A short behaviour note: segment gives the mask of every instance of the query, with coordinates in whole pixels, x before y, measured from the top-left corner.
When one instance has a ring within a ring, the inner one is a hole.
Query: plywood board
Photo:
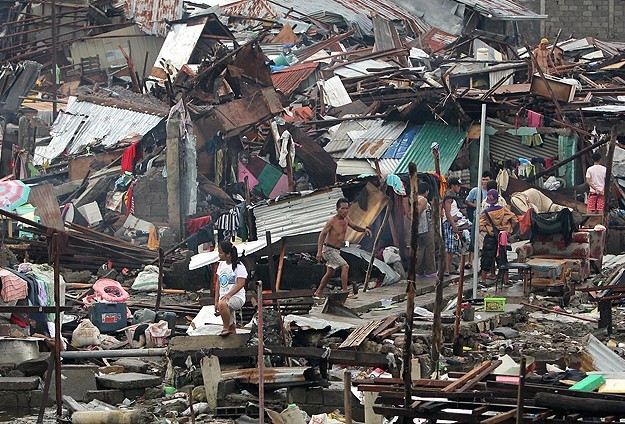
[[[366,227],[371,225],[386,206],[389,200],[386,195],[371,183],[367,183],[363,190],[366,190],[367,194],[367,211],[361,209],[357,202],[351,203],[348,216],[354,224],[362,227]],[[353,243],[359,243],[364,235],[364,233],[357,232],[350,228],[348,228],[346,235],[346,241]]]
[[[29,196],[29,203],[36,207],[35,214],[40,217],[42,224],[48,227],[54,228],[58,230],[64,230],[64,225],[62,220],[58,201],[54,193],[53,184],[47,183],[32,187]]]

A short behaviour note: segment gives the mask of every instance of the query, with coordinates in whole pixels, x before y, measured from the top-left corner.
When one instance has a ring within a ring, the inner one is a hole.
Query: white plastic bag
[[[168,327],[168,323],[163,320],[149,325],[145,332],[146,343],[146,347],[162,347],[166,346],[166,338],[170,335],[171,331]]]
[[[132,285],[130,289],[141,291],[156,291],[158,287],[159,270],[157,266],[151,265],[146,265],[143,271],[139,272]]]
[[[72,334],[72,339],[71,346],[77,347],[98,346],[101,342],[100,331],[89,319],[85,319],[80,322]]]

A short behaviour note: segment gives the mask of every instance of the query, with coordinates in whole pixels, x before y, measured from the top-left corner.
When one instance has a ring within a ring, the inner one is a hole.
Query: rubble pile
[[[625,41],[528,32],[548,18],[512,1],[448,0],[410,4],[399,0],[303,2],[246,0],[212,5],[177,0],[163,5],[137,1],[37,4],[20,1],[0,5],[3,33],[0,51],[0,236],[0,403],[13,409],[0,412],[0,422],[164,422],[385,423],[422,419],[454,422],[532,420],[611,421],[623,419],[625,356],[622,255],[625,244],[625,143],[623,137]],[[500,208],[510,213],[511,232],[483,220]],[[494,253],[495,269],[488,270],[487,253]],[[495,238],[495,253],[485,247]]]

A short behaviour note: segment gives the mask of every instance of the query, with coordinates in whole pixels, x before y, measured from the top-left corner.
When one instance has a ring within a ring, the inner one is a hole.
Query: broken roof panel
[[[365,34],[372,34],[373,26],[370,17],[376,14],[390,20],[406,20],[415,32],[422,33],[426,32],[432,27],[422,19],[395,4],[389,0],[328,0],[321,2],[313,2],[306,0],[283,0],[279,3],[275,2],[270,3],[263,0],[244,0],[222,4],[222,10],[227,13],[266,18],[275,19],[288,12],[294,14],[296,18],[300,16],[307,16],[313,19],[335,22],[338,15],[349,23],[356,23]]]
[[[399,174],[408,173],[408,163],[413,162],[417,165],[417,170],[420,172],[435,171],[434,161],[431,149],[432,143],[438,143],[439,147],[440,168],[442,174],[446,174],[457,155],[466,137],[466,131],[461,128],[447,125],[437,122],[428,122],[423,125],[421,130],[416,136],[394,173]]]
[[[166,36],[168,32],[168,21],[173,21],[181,18],[184,10],[183,5],[183,0],[120,0],[114,3],[114,7],[122,7],[124,11],[125,16],[137,23],[145,33],[155,35]]]
[[[287,68],[272,73],[271,77],[274,87],[286,94],[291,94],[313,73],[314,73],[318,65],[318,62],[306,62],[291,66]]]
[[[333,133],[331,140],[328,144],[324,146],[324,150],[331,154],[340,153],[339,157],[352,145],[353,141],[347,134],[353,131],[363,131],[369,128],[374,124],[374,120],[368,119],[363,119],[361,120],[353,120],[345,121],[335,127],[333,127],[328,131]]]
[[[310,194],[273,203],[259,205],[251,208],[255,218],[257,234],[263,235],[270,230],[272,239],[281,237],[299,235],[320,232],[329,218],[335,214],[337,201],[344,196],[342,190],[338,188],[317,191]]]
[[[183,22],[176,22],[172,24],[152,69],[150,76],[164,81],[168,72],[174,76],[183,66],[188,64],[200,39],[203,34],[211,35],[214,38],[227,40],[234,39],[232,33],[220,22],[218,17],[214,13],[190,18]]]
[[[353,139],[353,143],[347,150],[343,156],[344,159],[369,158],[379,158],[385,153],[389,146],[399,138],[406,127],[407,123],[402,121],[392,121],[376,120],[368,130],[350,133],[350,137]]]
[[[456,2],[462,4],[491,19],[496,20],[509,20],[513,21],[520,20],[542,20],[547,19],[547,15],[539,15],[523,6],[510,0],[453,0]]]
[[[404,156],[415,137],[421,129],[422,125],[410,124],[404,131],[400,136],[387,150],[381,158],[386,159],[400,159]]]
[[[383,69],[387,69],[391,67],[397,67],[382,60],[369,59],[346,64],[333,69],[334,73],[339,76],[345,78],[360,77],[372,74],[371,68],[377,71]]]
[[[110,148],[130,136],[143,136],[159,124],[165,118],[153,114],[143,113],[125,109],[99,105],[85,101],[80,101],[72,95],[68,100],[66,109],[59,114],[50,131],[52,138],[48,146],[39,146],[35,148],[34,163],[40,166],[44,161],[58,158],[65,150],[69,154],[79,153],[84,147],[98,143],[106,148]]]

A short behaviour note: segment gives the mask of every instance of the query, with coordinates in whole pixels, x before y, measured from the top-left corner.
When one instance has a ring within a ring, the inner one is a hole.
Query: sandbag
[[[71,345],[78,348],[83,347],[93,346],[97,346],[101,344],[101,339],[100,330],[88,319],[83,319],[78,325],[72,334],[72,340]]]
[[[147,265],[137,276],[130,289],[141,291],[156,291],[158,288],[159,270],[157,266],[151,265]]]
[[[168,327],[167,321],[162,320],[156,323],[149,324],[147,329],[145,330],[146,346],[147,348],[156,347],[162,347],[166,346],[166,338],[171,334],[171,330]]]

